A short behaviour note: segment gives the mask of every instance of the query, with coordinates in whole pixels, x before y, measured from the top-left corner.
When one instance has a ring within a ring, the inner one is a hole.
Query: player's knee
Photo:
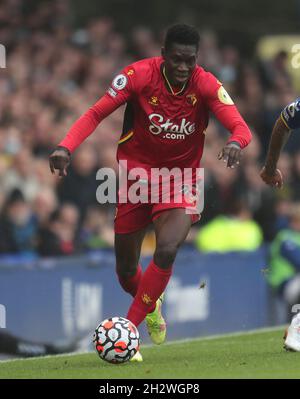
[[[135,275],[138,265],[138,260],[136,259],[123,259],[122,261],[118,261],[116,265],[116,271],[118,276],[122,278],[129,278]]]
[[[154,255],[154,261],[156,265],[162,268],[167,268],[171,266],[174,262],[179,246],[179,244],[175,243],[161,243],[163,244],[158,244]]]

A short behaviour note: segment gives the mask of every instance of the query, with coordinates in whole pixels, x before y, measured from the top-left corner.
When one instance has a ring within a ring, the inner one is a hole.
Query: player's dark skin
[[[290,131],[281,119],[282,118],[278,118],[273,128],[272,134],[268,149],[265,165],[261,170],[260,175],[263,181],[270,186],[278,188],[282,188],[283,184],[283,177],[281,171],[277,168],[277,164],[281,151],[288,139],[290,134]]]
[[[191,216],[182,208],[168,210],[161,212],[160,216],[153,222],[156,238],[156,248],[154,254],[154,263],[161,268],[168,268],[173,264],[178,250],[180,246],[184,241],[191,227]],[[174,43],[166,50],[162,47],[162,55],[164,59],[165,73],[168,81],[178,91],[187,83],[196,65],[198,49],[195,45],[185,45]],[[119,275],[123,277],[133,276],[136,272],[140,256],[142,243],[147,229],[143,229],[136,232],[124,234],[115,234],[115,244],[116,266]],[[224,161],[227,167],[232,168],[239,164],[241,156],[241,150],[239,144],[231,143],[224,146],[218,155],[218,159]],[[59,176],[64,177],[67,173],[67,168],[70,162],[70,157],[65,149],[57,149],[51,155],[49,160],[52,173],[55,173],[55,169],[59,169]],[[167,80],[166,87],[170,90]]]

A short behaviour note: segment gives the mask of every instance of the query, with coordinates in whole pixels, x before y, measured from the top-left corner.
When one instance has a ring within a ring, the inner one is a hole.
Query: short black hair
[[[177,24],[172,26],[167,30],[167,31],[164,44],[164,47],[166,51],[170,48],[173,43],[188,45],[195,45],[198,51],[199,45],[200,37],[199,33],[195,27],[189,25],[183,24]]]

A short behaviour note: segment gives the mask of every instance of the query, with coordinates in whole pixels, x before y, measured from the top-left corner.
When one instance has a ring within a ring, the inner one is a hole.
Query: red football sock
[[[134,297],[136,295],[140,281],[142,277],[142,268],[140,264],[139,264],[137,268],[136,274],[132,276],[127,278],[123,277],[118,274],[118,277],[120,284],[125,291],[129,293]]]
[[[167,269],[163,269],[156,266],[152,259],[149,265],[142,277],[138,289],[137,293],[130,307],[127,315],[127,319],[131,321],[137,326],[143,321],[147,314],[155,309],[155,305],[157,300],[164,291],[167,285],[172,273],[172,266]]]

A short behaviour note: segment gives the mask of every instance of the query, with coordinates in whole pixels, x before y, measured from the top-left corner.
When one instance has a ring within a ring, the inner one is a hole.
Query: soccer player
[[[282,111],[273,128],[266,159],[265,164],[260,173],[262,180],[267,184],[273,187],[281,188],[283,185],[283,177],[281,171],[277,168],[277,164],[282,149],[289,137],[291,131],[300,127],[300,97],[293,102],[286,106]],[[291,323],[284,336],[285,341],[284,344],[285,349],[300,352],[300,313],[297,313],[292,319]],[[285,255],[290,259],[296,259],[298,255],[297,250],[294,243],[292,241],[288,242],[285,242]]]
[[[300,127],[300,98],[285,107],[276,121],[272,131],[271,139],[269,143],[267,155],[265,163],[260,173],[262,180],[267,184],[274,187],[281,188],[283,184],[283,177],[281,171],[277,167],[277,163],[279,159],[281,151],[288,139],[291,131]]]
[[[67,353],[72,352],[78,349],[78,346],[75,342],[71,343],[58,344],[52,343],[53,344],[36,342],[25,339],[21,336],[16,336],[4,329],[0,329],[0,355],[4,354],[5,355],[21,357],[31,357]]]
[[[199,34],[195,28],[182,24],[177,24],[167,30],[162,56],[142,60],[126,67],[113,80],[105,95],[78,120],[74,124],[50,157],[50,167],[53,174],[57,168],[61,177],[66,175],[66,169],[70,162],[71,153],[92,133],[99,123],[121,105],[127,103],[124,119],[123,132],[119,141],[117,152],[118,161],[126,161],[128,173],[136,167],[143,168],[151,180],[150,173],[153,168],[191,168],[195,169],[199,166],[203,150],[206,129],[209,119],[209,113],[213,112],[226,129],[230,131],[231,136],[218,156],[229,169],[240,163],[241,151],[251,141],[251,133],[222,84],[213,75],[197,65],[197,56],[199,44]],[[192,206],[188,200],[179,203],[174,200],[167,203],[161,201],[157,203],[118,203],[115,221],[115,241],[116,269],[120,284],[134,298],[126,317],[137,326],[146,318],[149,335],[154,343],[161,344],[166,338],[166,325],[161,313],[161,305],[162,297],[172,273],[173,264],[179,247],[184,241],[193,222],[199,219],[199,215],[186,213],[186,209]],[[141,247],[146,228],[153,221],[156,238],[156,247],[153,258],[143,274],[139,262]],[[176,186],[172,185],[171,191],[176,191]]]

